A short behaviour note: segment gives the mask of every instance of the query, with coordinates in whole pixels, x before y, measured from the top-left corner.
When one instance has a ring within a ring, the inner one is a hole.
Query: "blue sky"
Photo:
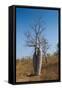
[[[30,31],[32,31],[30,27],[30,25],[31,25],[36,22],[37,19],[38,21],[38,18],[42,17],[42,19],[46,24],[45,23],[46,28],[44,32],[43,33],[43,34],[48,41],[50,46],[49,50],[48,51],[48,52],[53,53],[56,49],[56,45],[58,42],[58,11],[56,10],[50,10],[40,9],[36,9],[22,8],[16,8],[16,57],[17,59],[27,56],[32,56],[33,54],[33,48],[26,47],[26,41],[25,43],[26,37],[25,36],[25,32]]]

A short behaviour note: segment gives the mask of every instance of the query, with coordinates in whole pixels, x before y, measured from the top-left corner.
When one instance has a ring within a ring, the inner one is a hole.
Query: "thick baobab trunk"
[[[33,59],[33,63],[34,71],[35,75],[40,75],[41,73],[42,60],[42,53],[39,49],[36,55],[36,52],[34,52]]]

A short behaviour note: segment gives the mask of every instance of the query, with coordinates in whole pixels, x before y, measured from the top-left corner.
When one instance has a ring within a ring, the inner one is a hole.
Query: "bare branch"
[[[44,39],[43,40],[42,35],[43,31],[47,28],[42,24],[44,22],[41,22],[40,18],[39,21],[32,25],[30,31],[32,28],[32,32],[27,32],[25,35],[27,40],[26,41],[26,45],[30,47],[39,47],[40,49],[41,45],[43,48],[46,43]]]

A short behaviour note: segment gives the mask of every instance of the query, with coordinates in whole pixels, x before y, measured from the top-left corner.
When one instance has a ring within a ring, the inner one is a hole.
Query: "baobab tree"
[[[26,38],[26,45],[29,47],[34,47],[33,61],[34,71],[35,76],[36,75],[40,75],[41,71],[42,59],[42,51],[46,57],[46,50],[47,46],[46,48],[47,43],[46,45],[46,39],[42,36],[44,35],[42,35],[44,30],[46,29],[43,21],[42,22],[40,18],[39,21],[35,23],[32,25],[30,30],[31,30],[31,32],[29,31],[28,33],[28,30],[25,34]]]

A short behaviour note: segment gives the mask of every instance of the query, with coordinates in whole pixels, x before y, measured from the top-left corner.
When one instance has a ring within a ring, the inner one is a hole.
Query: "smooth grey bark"
[[[40,53],[42,53],[38,47],[38,51],[35,51],[33,57],[33,62],[34,74],[37,75],[41,75],[41,71],[42,63],[42,54]]]

